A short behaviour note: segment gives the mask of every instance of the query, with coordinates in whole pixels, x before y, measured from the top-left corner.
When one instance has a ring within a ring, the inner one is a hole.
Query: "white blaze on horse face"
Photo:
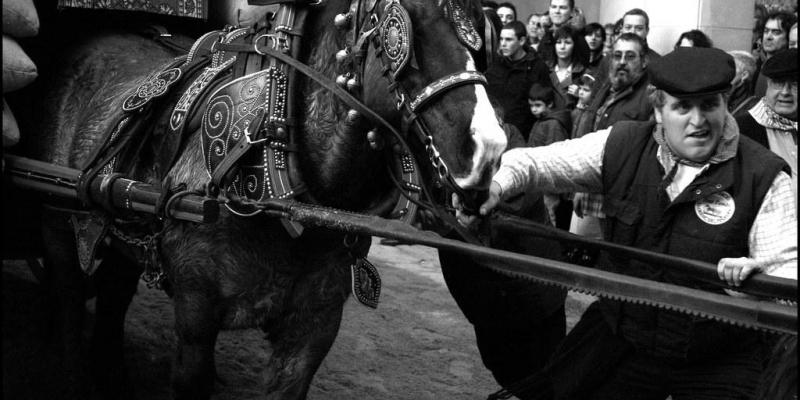
[[[454,176],[455,181],[461,188],[470,189],[468,188],[485,189],[491,181],[485,181],[487,176],[485,170],[491,167],[491,177],[496,171],[499,160],[507,145],[507,138],[498,121],[484,86],[476,83],[475,90],[476,102],[470,127],[470,131],[475,145],[475,149],[472,159],[472,167],[468,175],[459,177]],[[476,71],[471,55],[467,52],[466,71]]]

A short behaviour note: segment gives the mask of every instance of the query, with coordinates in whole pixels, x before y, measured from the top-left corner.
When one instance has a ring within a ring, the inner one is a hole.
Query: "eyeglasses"
[[[636,60],[639,56],[639,54],[634,52],[629,51],[624,53],[624,54],[618,50],[617,52],[613,52],[612,55],[613,60],[618,61],[622,60],[624,58],[625,61],[631,61]]]
[[[767,82],[769,88],[775,90],[782,90],[788,87],[789,90],[794,93],[797,93],[798,89],[798,81],[781,81],[770,79],[769,78]]]

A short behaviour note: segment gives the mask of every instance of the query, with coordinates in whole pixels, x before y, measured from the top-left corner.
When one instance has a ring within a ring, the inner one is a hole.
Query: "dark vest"
[[[766,128],[758,123],[752,116],[750,113],[745,110],[735,116],[741,134],[748,137],[765,147],[769,149],[769,141],[767,135]]]
[[[787,166],[779,157],[745,137],[740,137],[739,149],[735,157],[725,162],[712,165],[671,202],[661,183],[665,172],[656,157],[658,145],[652,137],[654,123],[626,121],[614,124],[605,148],[602,173],[604,189],[605,239],[612,242],[667,254],[699,260],[715,264],[723,257],[744,257],[748,255],[748,235],[763,200],[776,175]],[[688,358],[718,354],[730,349],[731,340],[757,340],[752,331],[679,313],[602,299],[601,304],[609,324],[638,349],[654,356]],[[610,255],[603,268],[638,277],[723,293],[719,289],[669,269]]]

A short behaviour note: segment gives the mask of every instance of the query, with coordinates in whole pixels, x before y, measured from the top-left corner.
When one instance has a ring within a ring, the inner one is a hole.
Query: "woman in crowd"
[[[604,51],[606,39],[606,32],[603,26],[598,23],[589,23],[584,30],[584,37],[589,49],[589,59],[587,67],[590,69],[594,69],[598,67],[604,56]]]
[[[585,45],[585,41],[580,32],[570,26],[564,25],[556,30],[553,35],[555,46],[555,61],[550,63],[551,79],[556,92],[555,107],[572,109],[576,105],[578,93],[578,81],[585,71],[588,60],[588,54],[582,48],[588,47],[579,45],[582,40]]]
[[[678,39],[674,47],[676,49],[679,47],[704,47],[706,48],[713,47],[713,42],[706,34],[699,30],[695,29],[682,33]]]

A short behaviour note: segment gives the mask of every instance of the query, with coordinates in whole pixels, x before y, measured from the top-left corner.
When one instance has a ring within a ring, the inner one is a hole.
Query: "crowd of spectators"
[[[649,47],[650,17],[644,9],[630,9],[613,22],[588,22],[573,0],[550,0],[548,9],[519,20],[514,4],[484,1],[484,10],[501,19],[499,53],[486,70],[489,94],[505,118],[506,129],[520,132],[524,145],[506,153],[481,214],[509,196],[536,192],[543,199],[535,215],[521,215],[581,235],[718,263],[719,278],[735,286],[754,273],[769,273],[796,279],[797,133],[797,12],[774,11],[756,15],[758,38],[753,48],[726,52],[716,48],[708,33],[696,28],[677,36],[673,50],[663,56]],[[534,292],[512,292],[495,286],[493,294],[501,293],[505,304],[524,304],[537,315],[536,333],[530,330],[531,320],[500,307],[472,316],[482,357],[499,382],[520,398],[551,398],[555,389],[585,395],[603,387],[601,398],[753,398],[765,371],[752,357],[767,353],[773,342],[736,328],[644,307],[605,301],[594,304],[560,346],[547,346],[563,335],[564,308],[552,306]],[[737,232],[713,233],[729,216],[701,211],[707,185],[713,207],[740,207],[751,216]],[[562,260],[621,271],[631,266],[564,246]],[[649,265],[647,271],[627,272],[669,282],[681,280],[662,268]],[[690,347],[715,341],[742,340],[743,348]],[[515,355],[528,359],[513,373],[501,370]],[[460,306],[466,299],[450,280],[447,284]],[[530,342],[540,343],[536,355],[548,359],[531,361]],[[521,375],[534,376],[519,387],[509,383]],[[537,397],[520,387],[544,389]],[[741,189],[757,200],[741,200]],[[452,258],[441,263],[453,272]],[[654,154],[652,159],[638,158],[641,152]],[[696,254],[684,253],[688,248],[704,249]],[[694,213],[705,225],[690,221]],[[588,371],[564,362],[584,364]],[[469,295],[479,299],[483,294],[476,290]],[[536,248],[520,249],[535,255]],[[791,239],[777,244],[783,234]],[[477,285],[465,280],[457,285]],[[777,214],[789,220],[773,220]]]

